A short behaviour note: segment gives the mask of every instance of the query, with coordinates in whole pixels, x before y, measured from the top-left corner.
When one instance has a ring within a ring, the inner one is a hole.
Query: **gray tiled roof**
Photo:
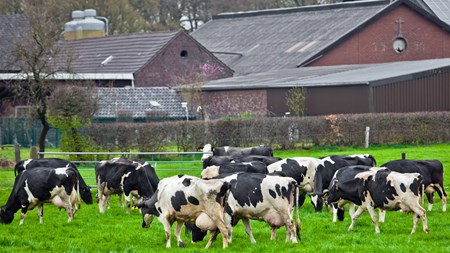
[[[362,1],[328,5],[310,6],[304,7],[237,13],[227,13],[218,15],[195,31],[191,35],[235,71],[235,75],[242,75],[279,69],[291,69],[310,58],[310,57],[353,29],[359,24],[367,20],[389,4],[389,1]]]
[[[182,100],[175,90],[164,87],[153,87],[151,88],[96,88],[94,91],[93,96],[98,99],[99,106],[99,110],[95,115],[96,118],[116,118],[119,112],[126,111],[131,112],[134,118],[146,118],[146,111],[157,110],[161,110],[167,112],[167,118],[180,118],[185,117],[186,113],[185,109],[181,107]]]
[[[75,59],[71,64],[73,72],[78,73],[134,73],[141,68],[148,62],[172,40],[180,31],[175,32],[166,32],[144,33],[113,36],[101,38],[87,39],[60,42],[65,46],[72,48],[75,54]],[[104,65],[100,64],[110,56],[112,56],[110,61]]]
[[[414,61],[394,62],[375,64],[367,64],[332,66],[314,67],[304,67],[295,69],[274,71],[211,81],[202,86],[202,90],[206,91],[211,90],[246,89],[271,88],[287,88],[297,86],[309,87],[328,86],[355,85],[381,85],[404,80],[414,79],[441,71],[450,71],[450,58],[438,59]]]
[[[23,35],[29,31],[29,26],[26,19],[23,15],[15,14],[17,15],[0,15],[0,72],[13,72],[20,71],[19,65],[15,63],[14,59],[10,53],[14,50],[16,41],[20,35]]]

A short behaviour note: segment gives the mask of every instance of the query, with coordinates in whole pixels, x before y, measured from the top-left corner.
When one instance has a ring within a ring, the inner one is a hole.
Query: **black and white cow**
[[[348,229],[352,230],[356,221],[361,214],[367,209],[375,226],[375,232],[379,233],[378,219],[375,212],[375,207],[384,210],[402,210],[408,212],[413,212],[413,227],[411,233],[415,233],[418,223],[420,217],[422,220],[424,233],[430,232],[427,223],[425,209],[420,206],[420,190],[423,177],[418,173],[402,173],[391,171],[384,167],[357,166],[350,166],[339,169],[334,176],[328,190],[329,195],[327,199],[328,204],[337,202],[341,199],[352,202],[359,207],[352,217],[352,222]]]
[[[309,193],[313,191],[315,171],[318,166],[324,162],[319,159],[311,157],[296,157],[294,158],[287,158],[274,163],[268,166],[268,173],[271,174],[275,172],[280,172],[289,177],[294,178],[297,182],[300,190],[300,194],[298,202],[299,207],[303,205],[307,193]]]
[[[75,164],[69,161],[63,159],[57,158],[44,158],[40,159],[33,159],[23,160],[19,162],[15,165],[15,175],[20,174],[24,169],[28,170],[32,169],[36,167],[46,167],[53,168],[70,167],[74,168],[77,174],[79,182],[79,193],[82,200],[87,204],[93,204],[93,200],[92,196],[91,187],[88,186],[79,172]]]
[[[272,148],[267,146],[245,147],[232,147],[228,146],[218,147],[214,147],[213,148],[211,144],[207,144],[203,147],[202,151],[205,153],[202,157],[202,161],[203,160],[210,156],[247,156],[252,155],[269,156],[273,156],[273,150]]]
[[[8,224],[12,222],[14,218],[14,214],[20,209],[22,210],[20,220],[20,225],[23,224],[27,211],[37,207],[40,224],[43,223],[43,203],[52,203],[58,207],[66,209],[68,216],[68,222],[71,222],[76,211],[78,180],[77,174],[74,168],[70,167],[56,168],[36,167],[31,170],[24,170],[16,176],[13,188],[5,206],[1,206],[0,217],[0,223]]]
[[[207,179],[216,177],[220,174],[227,174],[241,172],[258,173],[263,174],[267,174],[268,172],[267,167],[263,162],[255,161],[254,162],[232,163],[228,163],[217,166],[216,165],[210,166],[201,171],[201,176],[202,178]]]
[[[297,244],[297,235],[300,239],[300,221],[297,208],[297,218],[294,225],[293,215],[295,198],[297,191],[297,183],[295,179],[288,177],[284,177],[254,173],[234,173],[236,174],[222,175],[215,178],[224,179],[232,185],[226,206],[226,218],[230,233],[230,243],[232,240],[232,230],[239,220],[243,221],[245,229],[252,243],[256,243],[250,224],[250,219],[264,221],[268,223],[272,230],[271,236],[271,240],[274,240],[276,236],[276,230],[282,226],[286,226],[286,240]],[[202,240],[207,231],[200,231],[194,228],[192,232],[192,239],[194,242]]]
[[[153,167],[145,161],[139,159],[121,158],[114,158],[114,159],[102,161],[96,165],[95,170],[98,192],[97,194],[99,210],[103,214],[112,194],[118,194],[120,200],[123,193],[126,201],[126,212],[129,213],[130,209],[132,195],[142,197],[151,197],[156,190],[159,180]]]
[[[222,234],[223,242],[223,248],[228,247],[229,234],[227,226],[224,219],[226,199],[229,193],[230,184],[223,180],[215,179],[207,180],[185,175],[180,175],[162,179],[159,184],[156,193],[149,199],[141,202],[137,205],[140,209],[143,217],[142,227],[149,227],[155,216],[163,224],[166,237],[166,247],[170,248],[171,245],[170,240],[171,227],[176,220],[177,226],[175,232],[178,246],[186,247],[180,236],[182,226],[187,221],[193,222],[202,229],[212,231],[210,239],[205,248],[209,248],[220,230]]]
[[[267,166],[271,164],[280,160],[282,159],[278,157],[268,156],[255,155],[241,156],[233,155],[235,156],[210,156],[204,159],[203,160],[203,170],[207,167],[215,165],[218,166],[224,164],[236,162],[236,163],[249,162],[259,161],[264,163]]]
[[[423,180],[424,190],[427,196],[429,204],[427,209],[431,212],[434,201],[433,192],[437,192],[442,201],[442,211],[446,212],[447,195],[444,189],[443,178],[443,167],[442,163],[438,160],[394,160],[381,165],[382,167],[386,167],[393,171],[396,171],[402,173],[410,173],[415,172],[419,173],[423,176]]]
[[[373,156],[366,154],[359,154],[357,155],[335,155],[318,158],[324,162],[318,166],[314,178],[314,186],[313,193],[310,194],[312,204],[317,212],[321,212],[323,207],[323,198],[324,193],[328,188],[332,178],[336,171],[341,168],[346,166],[357,165],[376,166],[375,158]],[[333,217],[333,222],[336,222],[337,218],[337,210],[333,209],[334,216]],[[341,221],[343,219],[343,215],[339,215]]]

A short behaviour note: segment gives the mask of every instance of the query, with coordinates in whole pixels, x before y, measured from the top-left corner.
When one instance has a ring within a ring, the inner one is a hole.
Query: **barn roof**
[[[435,14],[428,9],[424,9],[412,1],[424,1],[422,0],[398,0],[394,2],[384,0],[380,1],[371,1],[349,2],[334,4],[246,12],[234,13],[226,13],[218,15],[195,31],[191,35],[235,71],[235,76],[281,69],[289,69],[307,65],[358,32],[369,24],[401,4],[406,4],[446,30],[450,32],[450,27],[445,23],[437,18]]]
[[[74,53],[74,59],[71,63],[72,72],[79,73],[135,73],[166,47],[175,37],[184,32],[180,30],[175,32],[165,32],[143,33],[113,36],[106,37],[68,41],[61,41],[62,45],[69,48],[70,51]]]
[[[331,66],[313,67],[305,67],[294,69],[273,71],[229,78],[207,82],[202,88],[203,91],[214,91],[244,89],[260,89],[287,88],[300,86],[307,87],[335,86],[354,85],[382,85],[405,80],[415,79],[442,71],[446,72],[450,71],[450,58],[414,61],[393,62],[376,64],[367,64]]]
[[[450,1],[446,0],[415,0],[418,1],[423,1],[424,5],[425,5],[424,9],[428,8],[440,19],[448,24],[450,24]]]
[[[0,72],[16,72],[20,71],[20,68],[10,53],[14,50],[16,41],[20,36],[29,31],[29,26],[27,21],[24,15],[15,14],[13,15],[0,15]]]
[[[94,89],[93,96],[98,100],[99,110],[94,116],[95,118],[110,119],[114,119],[118,117],[121,112],[131,113],[133,118],[139,118],[143,119],[147,118],[147,115],[152,115],[155,117],[161,117],[175,119],[183,118],[186,114],[185,108],[182,108],[181,104],[182,100],[175,90],[164,87],[154,87],[150,88],[98,88]]]

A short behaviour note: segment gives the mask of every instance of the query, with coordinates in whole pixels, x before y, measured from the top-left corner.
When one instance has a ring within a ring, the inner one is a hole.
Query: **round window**
[[[393,44],[393,48],[396,53],[401,54],[405,52],[407,45],[407,43],[405,39],[401,37],[397,37],[399,38],[394,39]]]

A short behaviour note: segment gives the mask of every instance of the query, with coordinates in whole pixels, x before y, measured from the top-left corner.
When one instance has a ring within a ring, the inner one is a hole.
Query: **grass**
[[[242,224],[238,224],[234,230],[233,241],[226,251],[233,252],[335,252],[339,251],[350,252],[415,252],[427,249],[432,252],[450,252],[450,224],[449,213],[443,213],[440,200],[437,196],[432,212],[427,212],[428,224],[431,231],[428,235],[422,232],[420,223],[416,234],[410,235],[412,224],[412,215],[399,212],[387,212],[386,222],[380,224],[381,234],[376,235],[368,213],[364,213],[356,223],[354,231],[346,231],[350,223],[348,214],[343,222],[331,223],[332,216],[329,212],[315,213],[311,205],[306,202],[300,210],[302,240],[297,244],[285,243],[285,228],[278,229],[276,241],[270,241],[270,229],[264,222],[252,221],[253,230],[257,243],[251,244]],[[29,211],[23,225],[19,227],[20,211],[16,213],[13,223],[8,225],[0,225],[0,252],[150,252],[180,252],[172,232],[172,249],[166,249],[164,232],[161,224],[156,219],[148,230],[141,228],[142,217],[138,211],[134,210],[128,215],[118,205],[117,198],[111,200],[112,207],[104,214],[100,214],[96,205],[83,205],[76,214],[72,223],[67,223],[67,215],[65,211],[48,204],[44,206],[44,224],[39,224],[36,210]],[[372,146],[367,150],[360,147],[325,147],[302,150],[275,151],[275,156],[284,157],[309,156],[316,157],[333,154],[371,153],[376,159],[379,165],[393,159],[400,159],[403,151],[408,159],[438,159],[442,161],[446,170],[450,169],[450,143],[419,146],[393,145],[387,146]],[[156,168],[159,178],[181,173],[198,176],[200,172],[200,164],[158,163]],[[12,169],[0,170],[0,204],[4,204],[9,196],[14,178]],[[205,250],[206,241],[195,244],[190,243],[189,235],[183,233],[182,238],[187,244],[183,252],[199,252]],[[207,252],[223,252],[221,235]],[[81,167],[83,176],[90,177],[93,172],[93,165]],[[449,186],[450,178],[447,170],[444,181],[446,192],[450,192]],[[10,157],[5,152],[0,157]],[[28,150],[23,150],[24,156],[25,158]]]

